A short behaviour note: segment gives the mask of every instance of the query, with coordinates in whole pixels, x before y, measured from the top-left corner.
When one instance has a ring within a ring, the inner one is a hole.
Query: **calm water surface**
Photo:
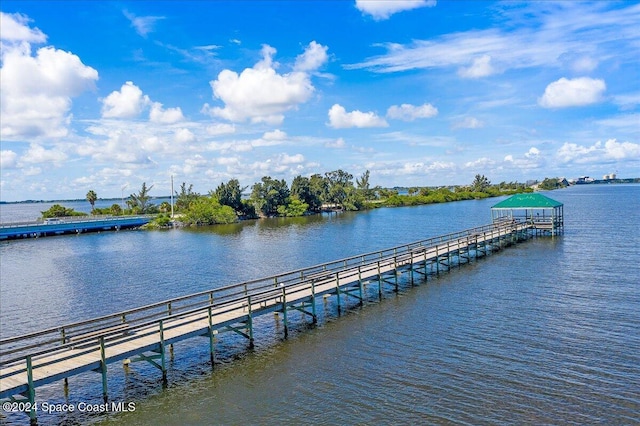
[[[176,345],[169,371],[169,387],[163,391],[158,370],[137,362],[126,375],[118,364],[109,367],[109,390],[112,401],[136,402],[136,412],[121,414],[39,416],[40,424],[82,424],[99,422],[111,425],[188,424],[475,424],[640,424],[640,185],[594,185],[568,188],[547,194],[565,204],[565,235],[557,239],[539,237],[397,293],[385,293],[381,304],[374,297],[362,308],[355,306],[339,316],[331,298],[319,306],[320,324],[312,329],[305,318],[292,316],[290,339],[283,341],[281,324],[268,314],[256,320],[256,350],[246,351],[247,342],[224,333],[217,347],[220,364],[211,373],[206,339],[195,339]],[[487,223],[490,219],[490,207],[497,199],[296,219],[255,221],[197,230],[131,231],[0,242],[0,336],[5,337],[104,314],[201,290],[383,248]],[[94,373],[70,378],[70,394],[65,398],[60,383],[36,389],[39,401],[101,403],[100,376]],[[24,424],[26,417],[2,418],[8,424]]]

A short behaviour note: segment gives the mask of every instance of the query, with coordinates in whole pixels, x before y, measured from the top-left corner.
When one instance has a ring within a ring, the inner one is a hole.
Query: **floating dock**
[[[78,234],[88,232],[96,232],[114,230],[137,228],[146,224],[152,219],[148,216],[122,216],[120,217],[112,216],[84,217],[70,217],[47,219],[41,221],[0,224],[0,240],[27,238],[34,238],[57,235],[70,234]]]
[[[215,365],[215,346],[221,332],[233,332],[246,338],[249,347],[253,347],[255,335],[254,318],[269,313],[278,313],[277,320],[282,319],[285,339],[289,330],[289,312],[300,311],[313,322],[317,323],[316,306],[325,298],[333,296],[339,313],[349,299],[360,304],[371,298],[381,300],[386,290],[398,291],[401,284],[412,285],[449,270],[536,235],[533,223],[514,220],[500,220],[491,224],[383,250],[342,259],[268,277],[230,285],[84,321],[63,325],[38,332],[0,340],[0,399],[18,403],[25,407],[36,407],[36,387],[63,380],[65,390],[68,385],[67,378],[84,372],[95,371],[101,376],[103,400],[108,401],[108,366],[117,362],[147,361],[160,370],[163,384],[167,383],[167,346],[199,335],[206,337],[212,369]],[[36,410],[26,410],[33,424],[37,424]],[[192,339],[196,344],[202,340]]]

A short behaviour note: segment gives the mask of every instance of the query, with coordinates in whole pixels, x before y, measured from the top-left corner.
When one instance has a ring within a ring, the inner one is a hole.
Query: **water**
[[[246,351],[247,342],[225,333],[217,346],[220,363],[211,373],[206,339],[195,339],[176,345],[169,371],[169,387],[163,391],[158,370],[139,362],[125,375],[117,364],[109,367],[109,392],[114,402],[136,402],[135,413],[39,415],[40,424],[81,424],[98,422],[110,425],[149,424],[275,424],[640,424],[640,230],[640,185],[592,185],[554,191],[547,195],[564,203],[565,233],[561,238],[537,238],[462,267],[419,286],[385,294],[381,304],[372,298],[363,309],[353,306],[339,317],[331,299],[319,306],[320,324],[313,329],[304,317],[291,316],[289,340],[283,340],[281,324],[268,315],[258,319],[255,351]],[[228,226],[193,230],[111,232],[0,243],[0,333],[3,337],[128,308],[237,281],[258,277],[484,224],[490,220],[489,208],[500,199],[494,199],[347,214],[247,222]],[[39,401],[101,403],[100,375],[89,373],[70,378],[70,395],[65,399],[60,383],[36,389]],[[25,417],[9,416],[9,424],[25,423]]]

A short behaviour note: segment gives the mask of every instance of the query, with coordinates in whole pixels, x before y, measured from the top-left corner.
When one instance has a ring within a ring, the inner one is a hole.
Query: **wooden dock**
[[[334,295],[338,309],[345,305],[347,297],[353,298],[362,303],[366,297],[363,287],[366,282],[377,282],[378,294],[381,299],[386,286],[398,291],[399,277],[407,273],[412,285],[416,274],[424,280],[430,275],[448,271],[453,265],[460,265],[530,237],[532,224],[514,221],[501,221],[491,224],[383,250],[351,257],[260,279],[230,285],[84,321],[0,340],[0,399],[33,405],[36,400],[35,388],[88,371],[95,371],[101,374],[104,401],[108,399],[107,366],[119,361],[130,362],[142,360],[150,362],[160,370],[166,384],[166,350],[168,345],[197,336],[207,336],[212,368],[215,364],[215,347],[218,334],[229,330],[246,337],[251,348],[254,343],[254,317],[277,311],[284,324],[284,337],[288,334],[288,312],[295,310],[308,315],[312,322],[316,323],[316,299],[322,296]],[[32,423],[37,423],[36,411],[28,411]]]

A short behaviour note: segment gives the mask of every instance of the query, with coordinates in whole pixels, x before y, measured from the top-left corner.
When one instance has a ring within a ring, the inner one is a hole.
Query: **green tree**
[[[315,191],[313,190],[310,178],[300,176],[296,176],[292,182],[291,187],[291,197],[296,197],[303,203],[307,204],[307,209],[314,211],[320,211],[322,204],[321,195],[321,191]]]
[[[335,205],[343,207],[344,203],[347,198],[347,191],[349,187],[353,187],[353,175],[342,170],[338,170],[325,173],[325,179],[327,182],[327,202]]]
[[[286,206],[290,193],[286,181],[282,180],[273,179],[269,176],[265,176],[260,180],[262,181],[253,185],[251,197],[256,209],[266,216],[278,215],[278,206]]]
[[[242,202],[242,192],[247,189],[247,187],[241,188],[238,179],[233,179],[226,183],[223,182],[217,187],[215,191],[210,191],[210,195],[215,195],[221,204],[231,207],[237,212],[244,213],[244,206]]]
[[[96,202],[98,197],[97,196],[96,192],[92,190],[91,190],[87,192],[86,198],[89,202],[91,205],[91,209],[92,213],[94,212],[95,208],[95,202]]]
[[[294,217],[303,216],[307,212],[309,205],[305,203],[296,197],[292,196],[289,203],[285,206],[278,206],[277,210],[279,215],[289,217]]]
[[[492,185],[486,176],[477,174],[474,179],[473,183],[471,185],[471,190],[474,192],[484,192]]]
[[[193,184],[189,184],[188,188],[186,182],[183,182],[180,187],[180,192],[175,192],[176,196],[176,200],[175,207],[177,211],[184,211],[188,209],[190,204],[201,196],[199,194],[193,191]]]
[[[127,203],[134,214],[135,213],[142,214],[146,214],[151,212],[155,206],[150,202],[151,197],[149,195],[150,190],[153,188],[153,184],[149,187],[146,186],[146,182],[143,182],[141,189],[138,194],[131,194],[129,199]]]
[[[356,179],[356,185],[358,190],[362,196],[365,201],[368,201],[375,198],[375,193],[370,187],[369,178],[370,180],[370,171],[366,170],[361,177]]]
[[[322,175],[318,174],[313,174],[309,179],[309,187],[311,195],[310,199],[305,202],[308,202],[311,210],[316,211],[320,211],[322,207],[322,204],[326,202],[328,197],[328,182]]]
[[[202,225],[225,224],[232,223],[237,221],[237,216],[233,208],[229,206],[222,206],[216,198],[211,196],[203,196],[193,201],[183,215],[181,221],[189,225]]]
[[[119,216],[123,214],[123,211],[120,205],[116,203],[110,207],[110,212],[112,215]]]
[[[41,212],[43,218],[67,217],[70,216],[88,216],[84,213],[78,212],[71,208],[67,208],[59,204],[55,204],[47,210]]]

